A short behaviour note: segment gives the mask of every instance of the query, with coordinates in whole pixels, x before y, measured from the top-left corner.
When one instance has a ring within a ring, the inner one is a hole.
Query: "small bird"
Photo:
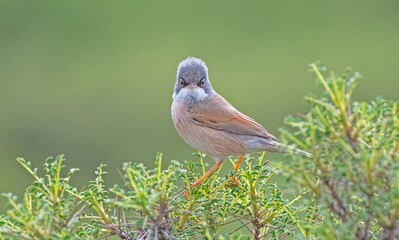
[[[177,71],[177,79],[174,88],[173,101],[171,109],[171,113],[174,125],[177,131],[184,141],[192,147],[212,157],[217,163],[197,181],[191,185],[191,188],[198,187],[215,169],[219,168],[225,158],[229,156],[240,156],[235,167],[236,172],[241,163],[243,154],[262,151],[281,152],[286,151],[286,147],[282,144],[277,142],[277,138],[270,134],[256,121],[240,112],[235,108],[212,88],[208,74],[208,69],[204,62],[200,59],[192,57],[188,57],[179,64]],[[306,156],[311,154],[301,151]]]

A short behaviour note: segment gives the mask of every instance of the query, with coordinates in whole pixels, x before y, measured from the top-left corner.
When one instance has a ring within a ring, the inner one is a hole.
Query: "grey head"
[[[203,101],[213,93],[213,90],[208,77],[208,70],[203,60],[196,58],[192,57],[188,57],[179,64],[177,71],[177,77],[174,89],[173,98],[174,100],[192,103],[193,102]]]

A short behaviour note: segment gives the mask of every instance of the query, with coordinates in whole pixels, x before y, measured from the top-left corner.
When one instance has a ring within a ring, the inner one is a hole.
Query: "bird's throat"
[[[190,103],[203,101],[204,100],[208,97],[208,95],[204,90],[204,89],[199,87],[193,88],[189,88],[185,87],[187,88],[183,88],[176,94],[174,94],[173,99],[177,101]]]

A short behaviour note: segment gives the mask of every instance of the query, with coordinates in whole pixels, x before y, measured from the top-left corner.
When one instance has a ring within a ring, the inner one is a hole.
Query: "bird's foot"
[[[225,186],[230,187],[235,187],[233,186],[237,187],[241,185],[240,184],[237,177],[235,176],[230,176],[230,178],[232,181],[227,182],[227,185]]]
[[[237,161],[237,162],[234,167],[234,173],[237,173],[238,170],[240,165],[241,165],[243,158],[244,157],[240,155]],[[240,186],[238,179],[236,176],[230,176],[232,181],[235,187],[236,186]],[[230,181],[227,185],[229,187],[233,186],[232,185]]]

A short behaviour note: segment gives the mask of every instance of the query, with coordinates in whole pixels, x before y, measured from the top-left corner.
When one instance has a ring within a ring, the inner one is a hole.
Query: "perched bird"
[[[201,59],[190,57],[180,63],[177,70],[177,79],[174,88],[173,101],[171,109],[171,113],[174,125],[177,131],[184,141],[192,147],[214,158],[216,163],[207,173],[190,187],[196,187],[212,173],[216,169],[222,164],[224,159],[231,155],[240,156],[235,168],[236,171],[242,160],[242,155],[247,153],[263,151],[280,152],[286,151],[286,147],[282,144],[276,141],[276,137],[270,134],[256,121],[240,112],[235,108],[219,94],[213,90],[209,79],[207,66]],[[304,155],[310,154],[302,151]]]

